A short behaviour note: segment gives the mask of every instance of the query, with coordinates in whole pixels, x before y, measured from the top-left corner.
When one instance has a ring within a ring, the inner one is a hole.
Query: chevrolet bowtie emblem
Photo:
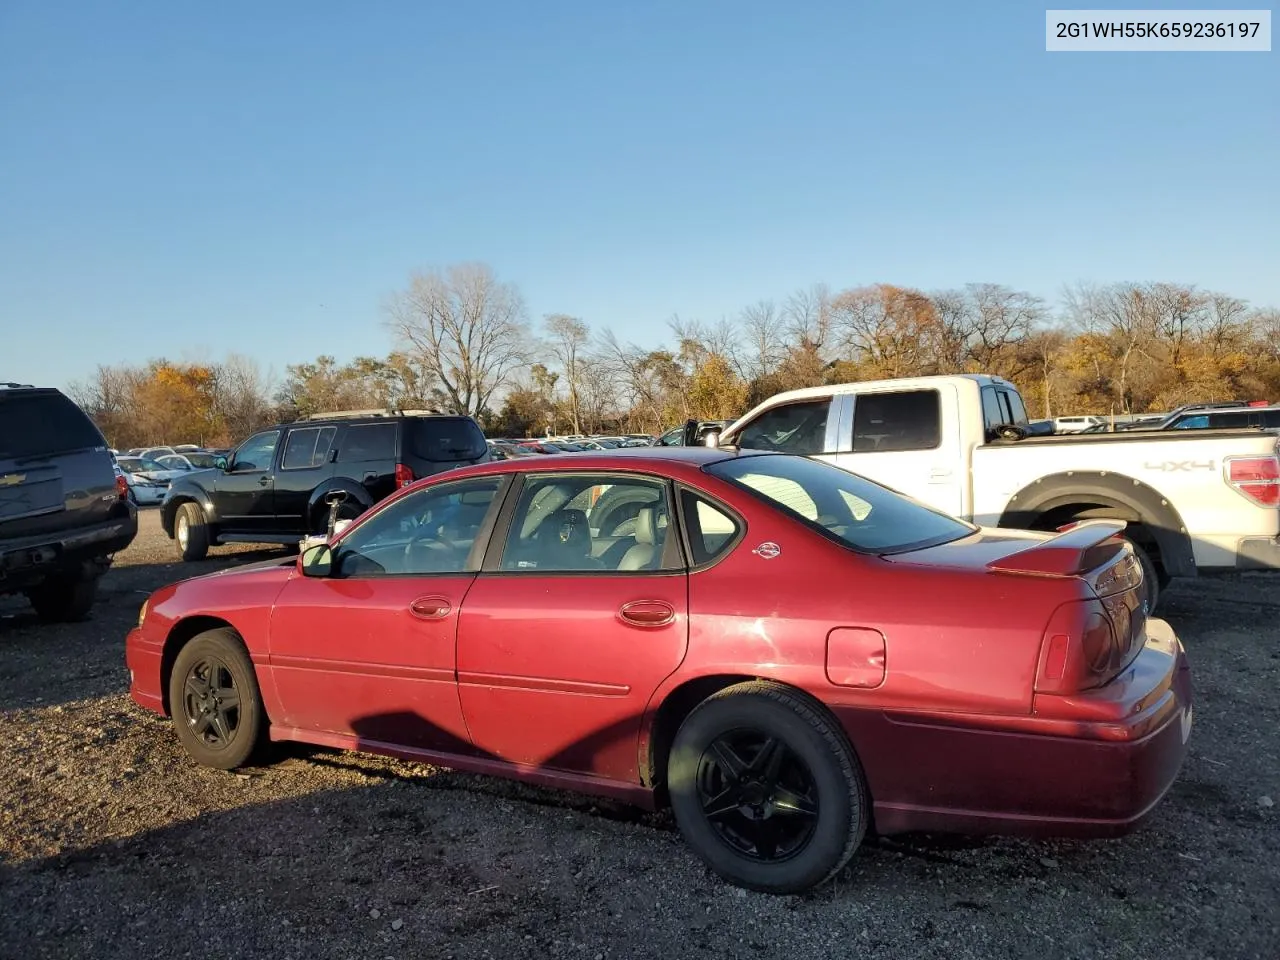
[[[26,474],[9,474],[0,477],[0,487],[12,486],[22,483],[26,478]]]

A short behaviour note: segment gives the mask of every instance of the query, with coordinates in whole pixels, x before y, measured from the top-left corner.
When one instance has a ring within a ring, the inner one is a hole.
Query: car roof
[[[418,482],[424,484],[458,478],[494,475],[515,472],[593,472],[647,470],[661,474],[670,471],[686,474],[696,472],[706,465],[738,457],[767,455],[794,456],[771,451],[693,446],[687,447],[642,447],[610,449],[606,452],[568,452],[541,456],[534,460],[527,459],[495,461],[461,467],[428,477]]]

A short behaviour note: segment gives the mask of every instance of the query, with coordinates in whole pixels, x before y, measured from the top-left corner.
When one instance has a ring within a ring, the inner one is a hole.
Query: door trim
[[[620,698],[630,694],[631,687],[626,685],[515,675],[508,675],[472,672],[459,672],[457,676],[459,685],[528,690],[532,692],[571,694],[599,697]]]

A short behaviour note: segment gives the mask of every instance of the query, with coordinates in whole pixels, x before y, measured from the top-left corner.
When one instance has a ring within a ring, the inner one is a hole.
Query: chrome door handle
[[[444,597],[425,597],[414,600],[410,605],[410,612],[417,618],[427,620],[444,619],[451,611],[451,603]]]
[[[657,627],[667,625],[675,620],[675,608],[670,604],[664,601],[652,600],[641,600],[627,603],[621,607],[618,613],[619,619],[631,625],[645,627]]]

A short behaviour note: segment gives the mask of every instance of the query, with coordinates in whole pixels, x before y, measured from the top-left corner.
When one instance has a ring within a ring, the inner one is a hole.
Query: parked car
[[[41,619],[48,621],[80,620],[88,615],[95,600],[98,580],[111,564],[114,554],[126,548],[137,535],[137,511],[127,502],[128,486],[116,473],[105,439],[87,415],[59,390],[5,382],[0,385],[0,594],[25,594]]]
[[[1273,430],[1280,428],[1280,405],[1267,405],[1203,411],[1185,411],[1172,415],[1152,428],[1162,430],[1182,430],[1231,429],[1252,427]]]
[[[115,457],[116,466],[121,470],[128,486],[128,498],[135,505],[156,505],[162,501],[169,488],[172,476],[181,474],[169,470],[157,462],[137,457]]]
[[[1147,573],[1148,602],[1153,610],[1169,578],[1242,570],[1280,570],[1280,466],[1276,434],[1254,429],[1182,431],[1178,430],[1032,436],[1023,402],[1014,385],[995,376],[964,375],[876,381],[820,387],[778,394],[708,441],[815,456],[889,485],[932,506],[984,526],[1054,530],[1069,522],[1099,518],[1120,519]]]
[[[712,869],[735,884],[774,893],[802,892],[839,872],[873,824],[880,835],[919,830],[1086,836],[1117,836],[1143,821],[1175,779],[1185,753],[1192,715],[1190,679],[1179,638],[1142,608],[1142,570],[1116,521],[1090,521],[1061,534],[983,530],[828,464],[790,455],[686,448],[509,461],[464,468],[405,488],[302,556],[184,581],[151,594],[125,644],[134,702],[173,719],[177,738],[197,762],[224,770],[242,766],[266,738],[377,752],[600,795],[651,807],[670,803],[685,839]]]
[[[218,469],[187,473],[173,480],[161,506],[161,523],[166,534],[175,540],[183,560],[200,560],[211,546],[233,542],[297,544],[305,535],[325,530],[330,509],[325,498],[339,490],[345,498],[336,516],[350,520],[397,489],[419,478],[491,458],[483,433],[471,417],[408,413],[371,414],[367,411],[318,414],[298,422],[276,426],[249,437],[218,463]]]
[[[1103,417],[1091,415],[1083,415],[1079,416],[1068,416],[1058,417],[1053,420],[1054,432],[1058,434],[1081,432],[1093,427],[1103,425],[1107,422]]]

